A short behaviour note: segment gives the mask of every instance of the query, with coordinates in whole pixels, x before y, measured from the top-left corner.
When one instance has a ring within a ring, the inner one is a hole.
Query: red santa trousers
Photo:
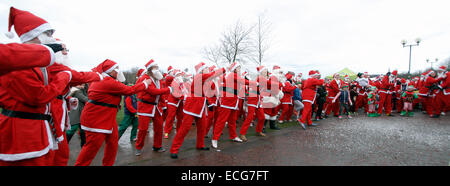
[[[442,92],[444,91],[440,91],[440,92],[436,94],[435,101],[434,105],[435,105],[434,109],[434,113],[437,115],[440,115],[441,112],[446,112],[446,107],[450,106],[450,95],[446,95]]]
[[[381,92],[379,94],[379,99],[378,110],[378,114],[381,114],[384,106],[385,112],[386,114],[390,114],[392,109],[392,105],[391,102],[392,98],[392,94],[388,94]]]
[[[327,100],[328,102],[327,107],[325,113],[327,115],[329,115],[333,110],[334,115],[337,116],[339,115],[339,108],[340,102],[339,104],[339,99],[336,99],[336,100],[333,104],[332,101],[334,98],[328,97]]]
[[[165,133],[169,133],[171,132],[173,128],[173,123],[176,116],[177,120],[176,127],[177,132],[183,119],[183,110],[182,103],[180,103],[178,107],[176,107],[173,105],[168,104],[167,115],[165,123],[164,130]]]
[[[46,154],[42,156],[34,158],[21,160],[17,161],[4,161],[0,160],[0,166],[52,166],[53,164],[54,151],[50,150],[48,150],[50,151]]]
[[[300,121],[301,123],[311,125],[312,123],[311,117],[312,111],[312,103],[308,101],[305,101],[303,102],[304,106],[301,117]],[[331,106],[331,104],[328,105]]]
[[[197,130],[197,135],[196,148],[202,148],[204,147],[205,127],[207,118],[206,117],[205,112],[203,112],[203,114],[201,118],[200,118],[187,114],[184,113],[183,118],[183,120],[180,126],[180,128],[177,132],[174,138],[170,151],[171,153],[176,154],[178,153],[180,147],[181,147],[185,137],[188,133],[191,127],[194,120],[195,118]]]
[[[251,122],[253,121],[255,115],[255,113],[258,120],[258,122],[256,126],[256,132],[258,133],[262,132],[262,128],[263,130],[265,120],[264,109],[260,107],[261,108],[257,108],[250,106],[248,108],[248,113],[246,118],[240,130],[240,134],[242,135],[246,135],[246,134]]]
[[[85,132],[86,138],[86,142],[82,148],[80,153],[76,161],[75,166],[89,166],[104,142],[105,142],[104,153],[102,164],[104,166],[111,166],[114,164],[117,153],[118,145],[118,129],[117,125],[113,125],[113,129],[111,134],[86,131]]]
[[[135,146],[137,150],[141,150],[144,146],[150,122],[150,120],[153,120],[153,147],[156,148],[161,148],[162,146],[163,126],[163,119],[161,115],[160,116],[158,112],[157,111],[152,119],[152,117],[144,116],[139,116],[139,122],[137,138]]]
[[[289,104],[280,104],[282,112],[279,118],[279,121],[284,121],[282,120],[286,121],[290,120],[293,113],[293,105]]]
[[[436,102],[432,100],[434,99],[434,98],[430,96],[419,96],[421,99],[423,110],[425,110],[428,115],[432,115],[433,113],[433,108],[437,106],[433,104]]]
[[[366,95],[358,95],[357,100],[356,98],[355,108],[355,112],[357,112],[359,108],[364,107],[364,111],[367,112],[368,112],[368,96]]]
[[[225,122],[228,121],[229,136],[231,140],[237,137],[236,128],[236,122],[235,118],[237,117],[236,115],[238,114],[238,110],[235,110],[222,107],[218,107],[218,116],[213,132],[213,140],[219,140],[220,137],[225,126]]]
[[[212,126],[214,129],[214,125],[217,120],[218,116],[217,106],[212,106],[208,108],[212,108],[212,112],[211,110],[208,110],[208,114],[205,128],[205,135],[207,135],[211,128]]]
[[[56,166],[67,166],[69,158],[69,148],[67,140],[66,134],[64,131],[63,134],[64,140],[59,143],[58,145],[58,149],[55,151],[53,161],[53,165]]]
[[[401,107],[405,104],[403,104],[403,99],[399,98],[397,98],[396,103],[397,101],[396,105],[397,103],[397,112],[401,113],[399,112],[401,112],[403,108]],[[411,105],[412,107],[412,104]]]

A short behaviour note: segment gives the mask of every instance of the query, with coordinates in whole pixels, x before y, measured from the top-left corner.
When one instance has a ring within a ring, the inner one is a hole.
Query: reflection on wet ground
[[[226,127],[220,140],[218,150],[212,149],[208,151],[199,151],[195,150],[196,126],[192,127],[179,152],[179,159],[171,159],[169,149],[175,133],[170,134],[168,139],[163,139],[163,147],[168,150],[163,153],[156,153],[152,151],[153,137],[151,130],[141,156],[135,156],[134,142],[130,142],[129,136],[131,128],[126,131],[119,141],[119,146],[115,165],[133,166],[170,165],[183,165],[204,166],[227,165],[233,166],[292,165],[445,165],[449,165],[450,159],[450,120],[448,115],[437,119],[428,117],[416,111],[415,117],[393,117],[383,116],[376,118],[369,118],[361,114],[351,119],[340,119],[333,117],[317,122],[321,126],[315,127],[309,127],[306,131],[296,124],[278,131],[269,131],[266,138],[255,136],[255,127],[250,127],[247,137],[248,141],[244,143],[235,143],[230,141]],[[70,156],[69,165],[73,165],[80,151],[79,140],[78,136],[74,136],[70,142]],[[101,160],[103,156],[103,146],[94,160],[91,165],[101,165]],[[205,139],[206,146],[210,146],[210,138]],[[238,126],[243,122],[239,121]]]

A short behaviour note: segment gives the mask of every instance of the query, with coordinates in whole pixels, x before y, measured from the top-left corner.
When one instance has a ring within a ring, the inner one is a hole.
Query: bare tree
[[[221,54],[221,50],[220,46],[216,45],[214,45],[210,47],[204,47],[202,51],[202,56],[206,59],[214,63],[219,67],[220,65],[221,60],[222,56]]]
[[[220,39],[221,44],[220,51],[221,56],[226,59],[228,63],[235,62],[238,58],[243,63],[247,57],[252,53],[251,40],[251,33],[254,26],[247,27],[243,25],[241,21],[237,21],[231,28],[224,32],[221,41]]]
[[[135,67],[131,69],[123,72],[124,75],[126,79],[125,84],[135,84],[135,83],[137,79],[137,73],[139,69],[139,67]]]
[[[267,50],[269,49],[271,42],[269,37],[271,33],[272,29],[272,25],[269,20],[265,17],[265,14],[260,14],[258,17],[258,21],[255,27],[255,35],[254,40],[255,54],[252,58],[252,60],[260,66],[261,66],[266,56]]]

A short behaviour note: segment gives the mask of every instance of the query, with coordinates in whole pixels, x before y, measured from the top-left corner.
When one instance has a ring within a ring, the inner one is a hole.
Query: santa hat
[[[300,73],[296,76],[301,77],[302,77],[302,73]]]
[[[209,71],[211,72],[215,70],[217,68],[215,67],[217,66],[213,65],[209,67]]]
[[[364,75],[368,75],[368,72],[364,72]]]
[[[391,74],[395,76],[397,76],[398,72],[397,70],[394,70]]]
[[[437,70],[438,71],[446,71],[447,69],[447,67],[443,65],[444,66],[440,66]]]
[[[195,66],[196,73],[198,74],[199,73],[206,68],[207,68],[206,64],[203,62],[201,62]]]
[[[146,63],[145,67],[147,70],[152,67],[155,66],[159,65],[152,59],[150,61]]]
[[[137,73],[137,77],[139,78],[140,77],[144,74],[145,70],[146,69],[139,69]]]
[[[168,73],[170,74],[173,70],[174,72],[174,70],[172,66],[169,66],[167,72]]]
[[[346,75],[345,74],[344,79],[348,79],[349,77],[350,76]]]
[[[339,73],[335,73],[333,76],[334,79],[337,75],[341,75]]]
[[[230,65],[229,70],[230,72],[234,71],[236,68],[240,67],[240,64],[236,62],[234,62]]]
[[[273,68],[273,70],[281,69],[278,65],[274,65]]]
[[[258,73],[260,73],[264,70],[266,70],[268,69],[264,66],[258,66],[257,69]]]
[[[341,86],[344,87],[349,87],[349,84],[347,83],[345,83]]]
[[[246,72],[245,70],[242,74],[243,78],[244,77],[249,74],[248,73],[247,70]]]
[[[31,40],[35,38],[44,32],[50,30],[54,33],[54,30],[48,22],[41,18],[36,16],[30,12],[21,10],[11,7],[10,10],[9,20],[8,33],[6,33],[6,36],[11,39],[15,36],[11,31],[12,26],[14,25],[14,29],[20,38],[21,42],[26,42]]]
[[[401,80],[402,85],[403,84],[407,82],[406,81],[403,77]]]
[[[319,72],[314,70],[310,70],[309,73],[309,77],[315,76],[316,75],[320,75],[320,73]]]
[[[107,59],[105,61],[101,63],[96,67],[92,69],[93,72],[104,73],[109,73],[113,71],[114,69],[118,67],[118,64],[115,62],[111,60]]]
[[[292,74],[290,73],[288,73],[285,75],[286,79],[290,80],[292,78]]]

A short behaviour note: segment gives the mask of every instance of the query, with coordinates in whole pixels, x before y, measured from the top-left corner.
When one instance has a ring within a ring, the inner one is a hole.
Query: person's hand
[[[52,43],[54,44],[43,44],[45,45],[52,49],[54,53],[56,53],[65,49],[63,47],[61,44]]]
[[[146,80],[142,81],[148,85],[150,85],[152,81],[150,80],[152,79],[144,79]]]
[[[332,103],[335,103],[336,99],[334,99],[333,98]]]

